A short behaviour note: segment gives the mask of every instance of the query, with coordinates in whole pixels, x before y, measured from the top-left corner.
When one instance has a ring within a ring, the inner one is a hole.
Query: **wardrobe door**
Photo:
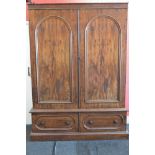
[[[78,104],[77,87],[78,89],[77,82],[77,10],[42,10],[44,9],[38,10],[33,10],[29,9],[30,25],[30,32],[31,54],[32,80],[34,108],[41,108],[64,109],[77,108]]]
[[[126,51],[126,36],[127,10],[122,8],[123,9],[90,9],[80,10],[80,59],[81,57],[80,66],[80,107],[83,108],[105,108],[105,107],[109,108],[124,107],[125,97],[125,85]]]

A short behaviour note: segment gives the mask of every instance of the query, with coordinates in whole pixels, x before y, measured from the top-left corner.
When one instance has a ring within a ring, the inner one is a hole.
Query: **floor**
[[[40,142],[38,141],[32,141],[34,142],[30,141],[29,133],[30,135],[31,126],[27,126],[26,141],[26,155],[128,155],[129,153],[129,141],[127,140],[109,140],[91,141],[57,141],[55,147],[55,142],[53,141]]]

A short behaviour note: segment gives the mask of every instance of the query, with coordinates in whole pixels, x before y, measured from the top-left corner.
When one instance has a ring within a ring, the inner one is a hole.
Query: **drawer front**
[[[104,113],[85,113],[80,115],[80,131],[85,132],[83,131],[88,132],[95,132],[93,131],[97,132],[98,130],[98,132],[113,131],[118,131],[125,130],[125,124],[126,116],[122,114]]]
[[[40,132],[46,132],[44,131],[49,132],[64,132],[77,131],[78,129],[78,115],[76,114],[40,114],[42,115],[37,114],[33,114],[32,117],[33,124],[32,126],[32,130],[35,132],[39,131]]]

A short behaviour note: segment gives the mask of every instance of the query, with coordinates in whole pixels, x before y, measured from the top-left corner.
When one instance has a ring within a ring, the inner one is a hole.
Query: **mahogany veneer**
[[[127,9],[128,7],[126,3],[75,4],[35,4],[29,3],[29,20],[31,63],[32,91],[33,102],[32,117],[32,129],[31,136],[32,140],[73,140],[96,139],[121,139],[128,138],[128,133],[126,130],[126,119],[127,111],[125,107],[126,57],[127,31]]]

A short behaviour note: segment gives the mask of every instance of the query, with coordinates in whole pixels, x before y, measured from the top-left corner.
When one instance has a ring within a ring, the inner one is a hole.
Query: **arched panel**
[[[108,16],[101,15],[93,18],[89,21],[86,27],[85,32],[85,102],[88,103],[94,103],[115,102],[119,102],[120,82],[120,54],[121,48],[120,50],[121,44],[120,46],[121,40],[121,33],[119,25],[112,17]]]
[[[50,16],[43,18],[38,24],[35,31],[36,52],[37,72],[37,79],[38,95],[38,99],[39,103],[71,103],[72,101],[72,61],[71,63],[72,57],[72,33],[71,28],[68,23],[64,18],[57,16]]]

